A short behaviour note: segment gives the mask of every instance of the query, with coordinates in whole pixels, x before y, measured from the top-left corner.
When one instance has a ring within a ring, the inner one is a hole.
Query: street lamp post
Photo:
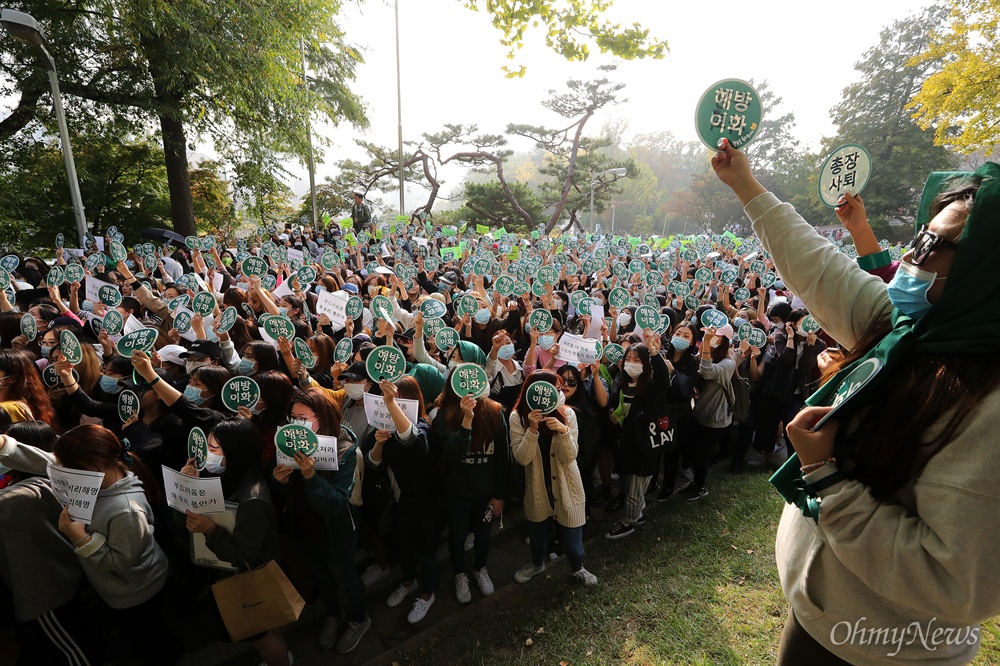
[[[314,151],[311,127],[311,113],[307,120],[306,130],[309,149],[308,163],[313,230],[318,233],[320,229],[317,204],[315,178],[315,168]],[[308,91],[308,78],[306,55],[304,41],[300,40],[300,50],[302,59],[303,73],[303,84]]]
[[[403,134],[401,96],[401,80],[400,57],[398,1],[396,0],[394,4],[395,14],[395,35],[396,57],[397,83],[397,106],[398,128],[398,150],[399,172],[399,215],[405,215],[405,206],[403,152]]]
[[[595,230],[594,215],[594,191],[596,182],[601,176],[610,174],[616,176],[625,175],[628,169],[621,167],[617,168],[612,168],[593,175],[591,180],[590,197],[590,220],[592,232]]]
[[[81,247],[84,245],[87,227],[81,195],[64,112],[62,104],[55,62],[44,46],[44,37],[36,20],[29,14],[4,8],[0,13],[0,20],[9,35],[18,41],[31,46],[40,63],[48,74],[60,136],[78,235]]]
[[[615,221],[615,207],[612,203],[611,207],[612,211],[612,222],[611,231],[612,235],[614,233]]]

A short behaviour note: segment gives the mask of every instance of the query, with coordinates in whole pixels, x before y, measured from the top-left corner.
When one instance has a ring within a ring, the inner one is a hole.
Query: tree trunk
[[[583,130],[585,125],[596,109],[593,107],[588,107],[587,112],[581,119],[578,124],[569,158],[568,168],[566,178],[562,190],[560,199],[557,203],[551,216],[544,228],[543,235],[547,235],[556,226],[564,208],[567,200],[575,171],[577,158],[582,137]]]
[[[162,112],[159,117],[163,143],[164,155],[171,206],[171,217],[174,230],[184,236],[197,235],[193,207],[187,151],[187,145],[183,122]]]

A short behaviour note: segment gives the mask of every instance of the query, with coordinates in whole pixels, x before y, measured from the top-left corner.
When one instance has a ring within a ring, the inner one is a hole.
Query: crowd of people
[[[847,278],[825,290],[812,276],[836,258],[891,293],[911,264],[898,249],[881,248],[866,223],[862,198],[847,196],[836,213],[856,240],[847,246],[802,229],[794,245],[769,229],[747,238],[732,234],[641,238],[594,235],[547,237],[432,225],[421,219],[380,223],[363,214],[320,230],[261,227],[245,239],[191,238],[162,245],[121,237],[114,228],[71,249],[58,240],[53,261],[13,253],[0,260],[0,379],[1,463],[6,471],[0,482],[1,574],[26,663],[103,663],[106,647],[101,628],[116,627],[126,652],[143,663],[174,663],[179,644],[160,620],[165,597],[175,585],[200,588],[192,598],[213,605],[208,585],[233,573],[200,565],[190,556],[196,535],[216,559],[244,572],[276,560],[296,582],[306,580],[326,609],[317,643],[342,654],[355,649],[371,625],[365,589],[400,572],[386,604],[410,603],[409,623],[424,620],[442,589],[437,549],[445,543],[458,602],[492,594],[489,541],[507,509],[523,507],[530,553],[513,578],[524,585],[547,568],[553,540],[565,552],[570,576],[586,588],[600,584],[586,568],[583,529],[597,507],[618,517],[605,538],[623,540],[642,527],[646,502],[699,501],[710,493],[709,467],[721,460],[738,474],[752,449],[761,457],[801,448],[803,408],[822,382],[856,358],[862,329],[831,316],[829,298],[849,298]],[[218,479],[236,522],[222,526],[217,514],[171,509],[166,473]],[[104,474],[89,524],[74,520],[45,475],[52,466]],[[318,454],[284,453],[282,432],[297,425],[332,443],[335,464],[318,469]],[[292,657],[278,627],[246,639],[269,666],[287,666]],[[232,378],[251,378],[255,400],[229,394]],[[738,151],[728,148],[718,155],[720,177],[726,180]],[[802,467],[804,475],[830,473],[829,455]],[[208,438],[203,460],[188,445],[194,428]],[[123,414],[122,395],[135,394],[139,408]],[[748,216],[756,226],[761,216],[747,199]],[[219,616],[218,638],[230,640]],[[927,312],[918,302],[908,317]]]

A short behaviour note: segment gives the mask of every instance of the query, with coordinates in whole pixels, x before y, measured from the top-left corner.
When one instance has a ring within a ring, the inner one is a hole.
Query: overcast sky
[[[933,3],[926,0],[844,0],[834,3],[787,0],[736,1],[728,0],[618,0],[606,17],[619,24],[639,23],[668,44],[671,51],[661,60],[619,61],[614,77],[628,86],[620,93],[627,101],[598,113],[587,126],[594,135],[607,120],[627,119],[629,135],[669,131],[684,140],[695,140],[694,109],[702,93],[717,80],[728,78],[766,80],[784,103],[775,112],[795,112],[797,136],[811,149],[818,149],[820,137],[834,133],[828,112],[841,98],[842,90],[857,78],[853,66],[867,50],[878,43],[880,29]],[[516,63],[527,65],[527,74],[521,79],[505,79],[501,68],[508,60],[487,14],[464,10],[461,0],[398,0],[401,56],[404,140],[418,140],[421,133],[438,131],[444,123],[476,123],[482,131],[500,133],[510,121],[556,126],[560,119],[539,105],[550,89],[561,90],[567,78],[596,78],[598,66],[618,60],[595,53],[587,62],[568,62],[546,48],[541,30],[527,32]],[[349,126],[316,128],[316,132],[332,142],[318,170],[319,179],[333,172],[332,163],[345,157],[363,157],[352,141],[360,137],[388,147],[397,145],[396,65],[393,0],[370,0],[359,7],[345,2],[342,22],[350,40],[363,48],[365,63],[359,67],[355,90],[367,102],[371,128],[364,134]],[[446,174],[445,193],[461,179],[460,169]],[[300,180],[295,189],[301,193],[308,185]]]

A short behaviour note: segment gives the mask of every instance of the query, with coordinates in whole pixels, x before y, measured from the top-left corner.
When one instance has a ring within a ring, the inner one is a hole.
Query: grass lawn
[[[424,642],[397,657],[401,664],[657,664],[773,664],[788,608],[781,591],[774,562],[774,537],[783,502],[768,484],[765,473],[750,473],[734,477],[716,474],[709,478],[710,496],[693,504],[677,498],[648,512],[647,525],[631,537],[613,542],[601,538],[589,545],[585,566],[601,579],[598,588],[585,590],[568,580],[566,562],[560,561],[551,566],[543,582],[540,576],[483,608],[474,608]],[[983,629],[983,645],[975,664],[1000,664],[1000,622],[995,618]]]

